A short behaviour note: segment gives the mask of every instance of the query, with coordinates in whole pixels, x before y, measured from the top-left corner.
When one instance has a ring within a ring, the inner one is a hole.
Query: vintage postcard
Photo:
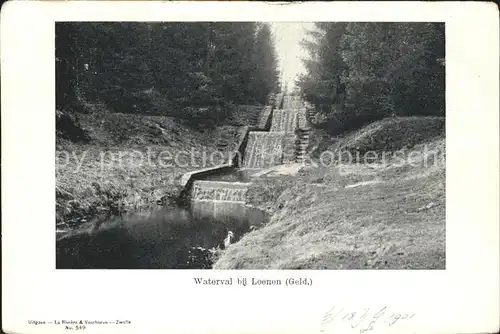
[[[272,3],[258,2],[146,2],[10,1],[1,10],[2,132],[2,188],[3,330],[8,333],[375,333],[466,333],[498,331],[499,228],[498,129],[499,20],[497,7],[490,3],[368,2],[339,2]]]

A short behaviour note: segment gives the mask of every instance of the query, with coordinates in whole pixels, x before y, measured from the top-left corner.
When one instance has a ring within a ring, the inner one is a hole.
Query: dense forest
[[[328,23],[318,22],[302,41],[302,45],[308,52],[308,57],[304,61],[306,72],[298,78],[297,83],[302,96],[316,107],[321,120],[318,125],[322,125],[329,131],[335,133],[353,130],[371,122],[387,117],[423,115],[444,116],[445,108],[445,28],[443,23],[364,23],[360,22],[348,23]]]
[[[97,23],[67,22],[56,24],[56,102],[58,110],[68,112],[88,112],[94,105],[100,105],[113,112],[158,115],[180,117],[198,121],[209,118],[224,119],[237,104],[264,104],[269,93],[279,89],[278,80],[277,58],[272,39],[270,28],[267,24],[251,22],[195,22],[191,23],[101,22]]]

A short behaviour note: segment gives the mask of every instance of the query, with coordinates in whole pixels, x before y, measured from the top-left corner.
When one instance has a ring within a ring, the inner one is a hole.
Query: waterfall
[[[285,96],[283,100],[283,109],[291,110],[304,108],[305,107],[303,102],[302,101],[299,96]]]
[[[191,199],[195,201],[206,201],[229,202],[245,202],[247,190],[249,183],[233,182],[207,181],[202,181],[198,180],[193,183],[191,195]]]
[[[299,129],[304,129],[309,128],[306,116],[306,112],[307,112],[305,108],[302,108],[297,111],[297,125]]]
[[[282,143],[285,133],[283,132],[250,132],[248,136],[248,141],[243,160],[243,166],[246,168],[263,168],[277,165],[282,163],[282,153],[283,155]]]
[[[273,112],[273,115],[271,128],[270,132],[279,132],[292,133],[295,131],[297,122],[297,110],[288,110],[278,109]]]
[[[261,109],[259,114],[251,119],[256,122],[256,127],[263,130],[269,127],[269,115],[272,114],[270,131],[252,131],[248,133],[243,159],[238,167],[245,169],[259,169],[271,167],[285,163],[291,163],[304,158],[309,140],[308,124],[305,116],[306,110],[303,103],[298,96],[285,96],[277,94],[274,101],[277,108],[273,110],[273,106],[266,106]],[[249,183],[241,182],[228,182],[227,178],[222,181],[212,178],[212,181],[204,180],[198,180],[194,181],[191,188],[186,188],[190,193],[193,202],[234,203],[245,203],[247,191]],[[188,178],[193,175],[189,173]],[[280,104],[283,109],[279,109]]]

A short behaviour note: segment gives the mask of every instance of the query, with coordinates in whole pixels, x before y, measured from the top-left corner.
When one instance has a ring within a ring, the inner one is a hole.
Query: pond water
[[[212,263],[208,250],[216,247],[224,248],[223,243],[229,231],[234,232],[232,243],[238,241],[244,234],[266,222],[268,218],[264,212],[246,207],[243,203],[205,202],[192,202],[190,208],[177,207],[160,209],[112,217],[103,223],[99,229],[91,232],[81,232],[61,239],[56,242],[56,269],[211,269]]]

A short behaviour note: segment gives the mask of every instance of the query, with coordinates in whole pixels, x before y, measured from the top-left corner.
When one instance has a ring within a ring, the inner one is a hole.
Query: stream
[[[189,208],[179,207],[165,207],[148,211],[135,212],[109,218],[101,224],[99,228],[93,231],[84,231],[62,238],[56,242],[56,269],[208,269],[212,267],[213,258],[208,250],[212,248],[224,248],[224,241],[230,230],[234,235],[230,243],[237,242],[243,235],[251,230],[259,227],[267,221],[268,217],[263,211],[247,207],[242,203],[230,203],[193,201]]]

